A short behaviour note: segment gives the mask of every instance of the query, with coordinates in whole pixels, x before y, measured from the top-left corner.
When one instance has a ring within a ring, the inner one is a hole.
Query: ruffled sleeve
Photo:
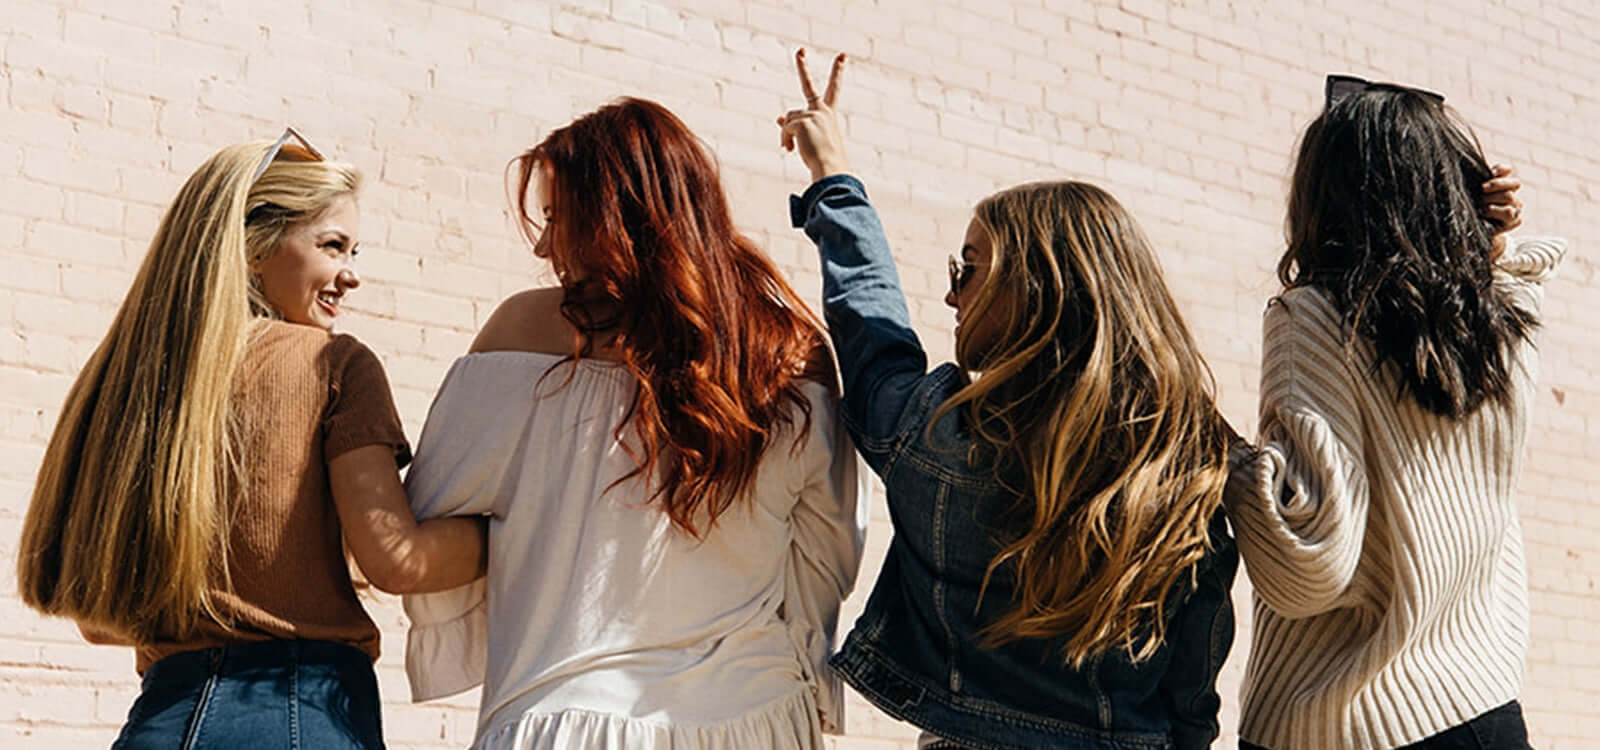
[[[800,460],[792,462],[797,501],[791,515],[793,539],[786,578],[783,611],[790,637],[816,699],[823,731],[835,734],[843,733],[843,695],[840,679],[827,662],[833,652],[840,606],[853,588],[863,549],[868,512],[864,488],[865,472],[858,471],[856,454],[849,436],[837,414],[837,397],[813,386],[811,425]]]
[[[419,521],[438,517],[495,514],[507,489],[508,452],[517,444],[534,387],[521,377],[504,377],[505,363],[495,361],[494,355],[467,355],[453,364],[430,410],[405,486],[412,509]],[[487,658],[487,582],[481,578],[465,586],[433,593],[405,595],[402,600],[410,622],[406,650],[406,668],[414,702],[434,699],[467,690],[483,682]]]

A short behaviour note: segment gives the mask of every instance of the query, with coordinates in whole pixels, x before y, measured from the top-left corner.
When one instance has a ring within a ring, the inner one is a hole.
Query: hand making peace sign
[[[800,156],[811,172],[814,181],[830,175],[850,172],[833,107],[837,99],[840,81],[846,58],[842,53],[835,57],[825,94],[819,96],[812,84],[805,66],[805,48],[796,51],[795,60],[802,91],[807,103],[806,109],[791,110],[776,120],[782,129],[782,146],[792,152],[798,144]]]

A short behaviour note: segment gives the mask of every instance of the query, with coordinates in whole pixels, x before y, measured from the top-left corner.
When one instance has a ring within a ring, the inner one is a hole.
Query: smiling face
[[[973,319],[975,303],[989,276],[993,259],[993,240],[986,228],[975,218],[969,223],[958,260],[959,266],[952,287],[945,297],[945,303],[955,309],[958,349],[957,356],[962,366],[972,370],[998,343],[1007,316],[1007,309],[1000,299],[991,300],[978,318]],[[961,345],[965,332],[965,346]]]
[[[352,266],[359,242],[359,211],[353,196],[337,197],[320,215],[286,228],[275,250],[265,259],[252,264],[254,272],[259,276],[263,297],[285,321],[331,330],[339,314],[344,295],[360,286],[360,280]]]

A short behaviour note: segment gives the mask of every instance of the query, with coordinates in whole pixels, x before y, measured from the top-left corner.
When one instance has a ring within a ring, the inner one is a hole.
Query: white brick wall
[[[1442,90],[1475,126],[1491,157],[1518,166],[1530,228],[1575,238],[1566,267],[1549,289],[1543,371],[1522,496],[1535,620],[1524,701],[1538,747],[1587,748],[1600,733],[1600,591],[1600,507],[1600,354],[1584,333],[1589,300],[1600,288],[1585,239],[1599,230],[1593,126],[1600,121],[1600,7],[1590,0],[1467,0],[1304,2],[1297,0],[883,0],[641,1],[442,0],[128,3],[111,0],[5,0],[0,40],[0,559],[0,747],[105,747],[137,690],[128,650],[84,645],[70,624],[42,619],[20,605],[8,570],[41,451],[71,377],[103,333],[167,201],[190,170],[222,144],[276,135],[286,121],[366,171],[364,279],[349,328],[383,355],[413,438],[442,373],[502,296],[548,276],[516,237],[500,183],[507,160],[574,116],[622,93],[654,97],[676,111],[720,154],[736,217],[811,297],[820,286],[811,247],[787,225],[785,195],[804,186],[804,168],[778,149],[773,116],[798,103],[788,53],[806,43],[821,74],[827,53],[840,48],[853,56],[842,104],[854,162],[879,205],[902,264],[916,322],[936,356],[948,356],[950,316],[942,304],[943,256],[958,246],[971,203],[996,188],[1034,178],[1073,176],[1108,186],[1142,218],[1217,375],[1224,409],[1245,430],[1253,429],[1260,313],[1280,250],[1285,180],[1295,136],[1319,105],[1323,72],[1348,70]],[[388,652],[380,663],[387,733],[394,747],[459,747],[471,740],[475,697],[411,707],[399,661],[403,616],[388,596],[372,602]],[[914,732],[853,699],[843,749],[910,748]],[[1239,636],[1223,682],[1225,727],[1234,726],[1249,610],[1242,608]],[[881,504],[876,512],[863,584],[846,612],[853,619],[890,536]]]

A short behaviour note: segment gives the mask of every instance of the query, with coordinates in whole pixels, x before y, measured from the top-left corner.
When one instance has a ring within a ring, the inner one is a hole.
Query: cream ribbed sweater
[[[1528,634],[1528,608],[1521,531],[1513,499],[1533,396],[1537,352],[1527,343],[1516,351],[1510,405],[1489,404],[1460,421],[1434,415],[1408,398],[1400,398],[1392,366],[1373,373],[1371,345],[1348,348],[1340,315],[1320,292],[1304,287],[1285,292],[1265,311],[1259,451],[1236,467],[1228,488],[1227,505],[1255,593],[1253,637],[1243,691],[1241,739],[1277,750],[1360,750],[1390,748],[1421,740],[1518,697]],[[1545,238],[1513,239],[1494,279],[1521,305],[1538,313],[1542,286],[1564,253],[1565,240]]]

